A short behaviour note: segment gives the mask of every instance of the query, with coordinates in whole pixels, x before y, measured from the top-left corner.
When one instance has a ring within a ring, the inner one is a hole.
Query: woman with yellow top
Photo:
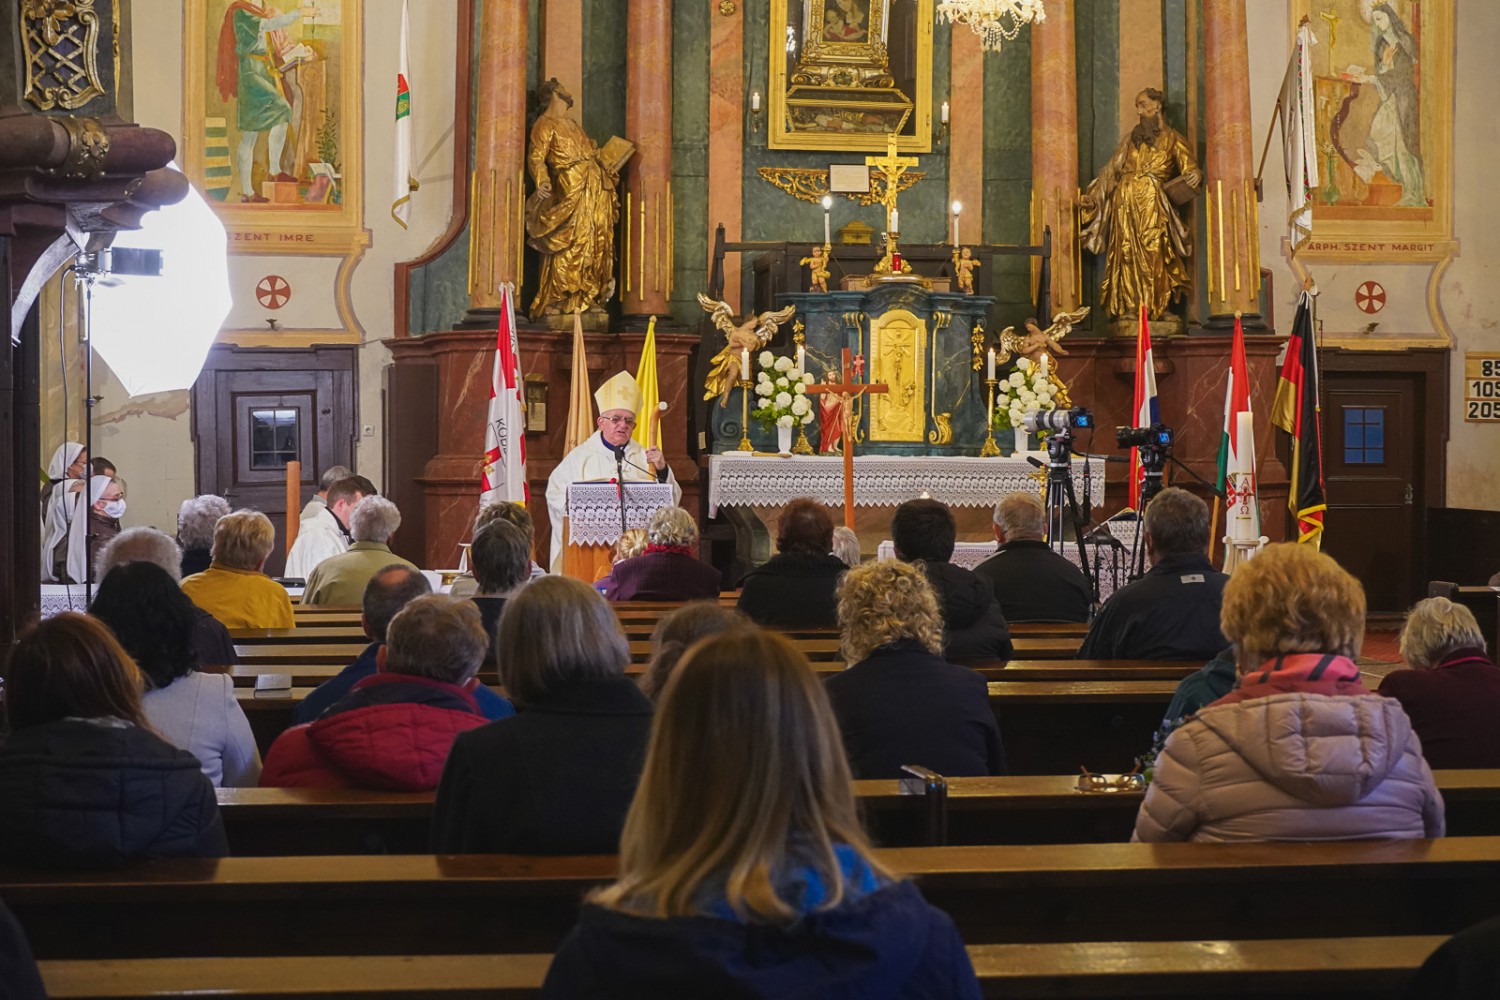
[[[182,580],[182,590],[195,604],[215,617],[228,629],[251,628],[292,628],[295,624],[290,598],[285,588],[264,574],[263,567],[275,545],[275,529],[264,513],[240,509],[221,518],[215,525],[210,568]]]

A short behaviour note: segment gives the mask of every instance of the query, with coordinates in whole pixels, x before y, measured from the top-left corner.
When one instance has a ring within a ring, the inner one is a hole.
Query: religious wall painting
[[[1313,195],[1313,241],[1383,238],[1447,239],[1451,234],[1451,178],[1454,48],[1454,14],[1452,0],[1295,0],[1292,6],[1293,25],[1306,15],[1317,39],[1311,54],[1320,178]]]
[[[360,338],[349,286],[354,266],[371,240],[363,224],[363,8],[357,0],[300,0],[280,6],[261,0],[184,0],[184,120],[182,132],[185,171],[224,222],[230,241],[232,282],[236,276],[235,256],[320,256],[340,259],[328,291],[339,325],[301,330],[296,316],[268,332],[263,326],[248,339],[227,328],[222,339],[243,344],[333,342]]]
[[[928,152],[931,146],[933,0],[771,0],[769,148],[874,152],[885,146],[885,134],[898,133],[902,152]]]

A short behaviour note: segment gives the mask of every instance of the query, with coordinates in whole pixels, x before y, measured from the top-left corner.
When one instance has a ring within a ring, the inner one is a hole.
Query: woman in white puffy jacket
[[[1330,557],[1306,546],[1288,543],[1269,546],[1238,570],[1224,590],[1220,627],[1236,648],[1240,677],[1233,691],[1191,717],[1167,739],[1137,818],[1134,841],[1206,841],[1326,840],[1435,837],[1444,834],[1443,803],[1415,732],[1400,704],[1365,690],[1354,662],[1364,633],[1365,601],[1362,586]]]

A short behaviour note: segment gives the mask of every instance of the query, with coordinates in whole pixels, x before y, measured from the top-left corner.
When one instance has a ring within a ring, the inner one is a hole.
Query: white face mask
[[[104,502],[103,511],[105,515],[115,519],[122,517],[126,510],[126,501],[122,499]]]

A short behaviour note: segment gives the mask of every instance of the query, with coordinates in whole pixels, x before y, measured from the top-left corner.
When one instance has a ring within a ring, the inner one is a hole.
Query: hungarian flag
[[[1252,411],[1250,399],[1248,372],[1241,321],[1236,315],[1232,346],[1229,379],[1226,391],[1223,432],[1219,451],[1217,488],[1225,497],[1227,531],[1224,572],[1232,572],[1243,551],[1239,546],[1259,544],[1261,534],[1259,513]]]
[[[409,41],[409,21],[406,0],[403,0],[399,46],[395,116],[395,140],[394,189],[391,210],[392,217],[404,230],[409,222],[411,192],[417,189],[417,183],[411,175],[412,155],[408,53]]]
[[[497,332],[497,342],[486,428],[486,451],[482,474],[481,507],[500,501],[529,502],[529,485],[527,480],[519,352],[514,307],[514,287],[509,281],[501,284],[501,299]]]
[[[1322,463],[1316,346],[1313,336],[1309,294],[1304,292],[1300,298],[1278,383],[1272,414],[1272,422],[1292,436],[1291,482],[1288,503],[1298,522],[1298,541],[1320,546],[1326,508]]]
[[[1132,414],[1135,428],[1149,427],[1159,422],[1159,404],[1154,369],[1154,364],[1146,306],[1143,302],[1140,308]],[[1130,479],[1130,506],[1139,512],[1144,473],[1139,457],[1139,448],[1131,450]]]

